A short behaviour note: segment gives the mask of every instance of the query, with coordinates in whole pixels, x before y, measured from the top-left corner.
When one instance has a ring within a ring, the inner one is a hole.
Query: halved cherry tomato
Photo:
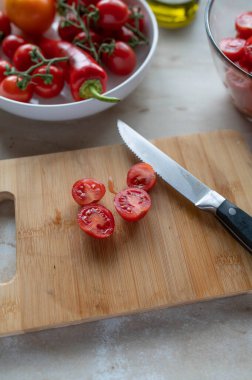
[[[10,34],[11,32],[11,26],[10,21],[7,15],[0,11],[0,41],[6,36]]]
[[[244,53],[244,49],[246,41],[246,40],[239,38],[235,38],[229,37],[231,38],[225,38],[221,40],[220,44],[220,48],[222,51],[230,60],[235,61],[239,60],[243,55]]]
[[[24,90],[20,89],[17,85],[18,77],[15,75],[10,75],[5,78],[0,84],[0,95],[9,99],[21,102],[29,102],[32,97],[33,93],[33,86],[29,84]]]
[[[10,20],[12,22],[19,28],[23,31],[30,34],[35,35],[39,35],[44,33],[50,27],[53,22],[56,11],[56,0],[5,0],[5,9],[6,13]]]
[[[128,7],[123,1],[119,0],[100,0],[96,5],[97,10],[98,8],[99,14],[99,18],[97,23],[99,27],[109,30],[117,30],[121,28],[125,23],[127,20],[129,16],[129,11]]]
[[[27,44],[21,45],[15,52],[14,56],[13,57],[13,63],[16,69],[20,71],[24,71],[28,69],[36,63],[32,61],[31,56],[32,51],[36,48],[39,49],[36,45],[30,44],[29,43]]]
[[[120,41],[116,41],[114,49],[112,53],[103,53],[102,58],[102,60],[111,72],[117,75],[127,75],[131,73],[134,69],[136,65],[137,60],[136,59],[136,55],[133,49],[128,45],[124,42]]]
[[[252,63],[252,36],[249,38],[248,38],[245,44],[244,51],[244,61],[251,65]]]
[[[49,82],[41,77],[35,77],[33,78],[34,88],[34,92],[41,97],[46,98],[51,98],[56,96],[59,95],[62,90],[64,86],[64,73],[62,69],[58,67],[51,65],[48,72],[47,66],[43,65],[33,71],[33,75],[40,75],[51,74],[53,77],[51,82]]]
[[[235,25],[236,29],[239,34],[240,37],[246,39],[252,36],[252,12],[244,12],[238,16],[237,17],[235,21]]]
[[[235,61],[235,64],[245,71],[249,73],[252,72],[252,61],[251,63],[247,60],[243,58],[238,61]]]
[[[128,221],[136,221],[144,217],[150,208],[151,204],[151,199],[149,195],[145,190],[136,188],[128,188],[123,190],[116,194],[114,200],[114,204],[117,211],[122,218]]]
[[[11,35],[6,36],[2,42],[2,48],[4,53],[8,58],[13,59],[15,52],[18,48],[26,43],[25,39],[22,36],[16,35],[11,34]]]
[[[81,229],[89,235],[96,238],[106,238],[112,235],[115,227],[115,223],[113,215],[110,210],[103,206],[99,204],[91,204],[83,207],[78,214],[78,218],[77,220]]]
[[[95,202],[99,201],[104,195],[106,191],[106,189],[103,183],[91,178],[85,178],[75,182],[72,188],[72,195],[75,201],[80,205],[86,205]]]
[[[127,174],[127,184],[129,187],[140,188],[146,190],[144,191],[148,191],[155,185],[156,181],[156,174],[153,169],[152,166],[146,163],[137,163],[130,168]]]
[[[6,78],[6,75],[4,73],[6,72],[6,68],[7,66],[11,67],[12,65],[8,62],[4,60],[0,60],[0,82],[2,82],[2,80]]]

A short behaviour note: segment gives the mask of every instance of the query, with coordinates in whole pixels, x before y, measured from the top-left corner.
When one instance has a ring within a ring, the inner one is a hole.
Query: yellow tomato
[[[4,0],[5,11],[9,18],[11,22],[19,28],[26,33],[38,35],[44,33],[51,25],[54,19],[56,10],[55,4],[55,0]]]

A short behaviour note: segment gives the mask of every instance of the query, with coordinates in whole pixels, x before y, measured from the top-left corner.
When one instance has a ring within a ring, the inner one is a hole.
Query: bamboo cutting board
[[[113,176],[117,190],[124,188],[127,169],[137,161],[124,145],[117,145],[39,156],[0,161],[0,189],[2,200],[12,194],[15,199],[17,253],[17,269],[15,278],[8,283],[0,285],[0,334],[4,335],[64,325],[151,309],[244,293],[252,289],[252,256],[236,242],[214,217],[195,208],[160,179],[151,194],[153,204],[151,210],[144,219],[136,223],[126,223],[113,210],[113,195],[107,192],[102,203],[113,211],[116,219],[116,229],[113,237],[103,241],[96,240],[81,232],[76,223],[77,206],[71,198],[71,186],[78,179],[84,177],[94,177],[106,183],[109,176]],[[251,214],[252,173],[251,154],[239,134],[232,131],[218,131],[213,133],[157,140],[156,144],[204,182]]]

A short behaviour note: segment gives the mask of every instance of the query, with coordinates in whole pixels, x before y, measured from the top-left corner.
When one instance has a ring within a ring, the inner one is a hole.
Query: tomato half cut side
[[[145,216],[149,210],[151,206],[151,199],[149,195],[145,190],[136,188],[128,188],[123,190],[116,194],[114,200],[114,204],[117,211],[122,218],[128,221],[137,221]]]
[[[252,12],[244,12],[242,13],[236,17],[235,23],[235,27],[237,31],[239,34],[239,36],[246,39],[252,36]]]
[[[156,174],[151,165],[144,163],[141,162],[134,165],[130,168],[127,174],[127,185],[130,187],[140,188],[146,190],[144,191],[148,191],[155,185],[156,181]]]
[[[85,205],[99,201],[104,195],[106,191],[105,185],[103,183],[92,178],[83,178],[74,183],[74,184],[72,188],[72,195],[74,200],[80,205]]]
[[[239,38],[233,38],[229,37],[231,38],[225,38],[221,40],[220,44],[220,48],[223,53],[231,60],[234,61],[238,60],[242,57],[244,53],[244,49],[246,41],[245,39]]]
[[[112,235],[115,227],[115,223],[113,215],[110,210],[103,206],[99,204],[90,204],[92,205],[87,205],[82,208],[78,214],[78,223],[81,229],[89,235],[96,238],[106,238]]]

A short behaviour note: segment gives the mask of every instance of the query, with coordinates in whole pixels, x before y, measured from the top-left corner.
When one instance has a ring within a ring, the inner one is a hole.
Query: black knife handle
[[[252,217],[232,203],[226,200],[216,209],[216,215],[218,218],[224,225],[250,252],[252,255]]]

